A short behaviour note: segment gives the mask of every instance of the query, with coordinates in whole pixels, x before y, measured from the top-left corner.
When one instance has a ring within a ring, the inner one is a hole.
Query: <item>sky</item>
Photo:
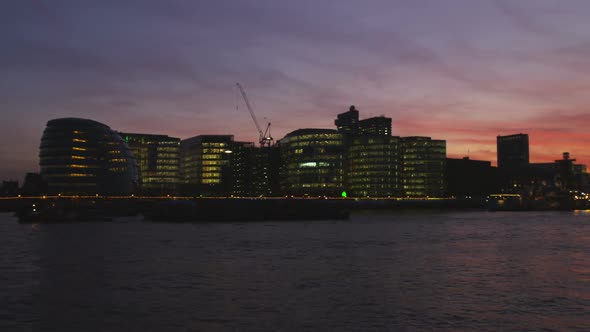
[[[393,119],[393,135],[424,136],[447,140],[447,156],[496,161],[496,135],[529,133],[532,162],[548,162],[559,158],[565,150],[581,163],[590,163],[590,0],[333,0],[8,0],[0,1],[0,179],[21,178],[26,171],[38,171],[38,145],[46,122],[52,118],[79,117],[100,121],[119,131],[162,134],[183,138],[204,134],[234,134],[237,140],[257,141],[258,133],[234,86],[237,81],[244,86],[261,123],[271,122],[275,140],[298,128],[334,128],[334,117],[355,104],[362,118],[384,115]]]

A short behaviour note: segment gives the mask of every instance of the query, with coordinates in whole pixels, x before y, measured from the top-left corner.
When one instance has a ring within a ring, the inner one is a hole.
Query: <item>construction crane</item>
[[[273,142],[273,138],[271,136],[270,131],[271,123],[269,122],[266,127],[265,131],[263,132],[260,126],[253,110],[250,103],[246,93],[240,83],[235,83],[238,88],[244,101],[249,112],[253,120],[257,130],[259,134],[259,143],[261,147],[267,146],[271,146]]]

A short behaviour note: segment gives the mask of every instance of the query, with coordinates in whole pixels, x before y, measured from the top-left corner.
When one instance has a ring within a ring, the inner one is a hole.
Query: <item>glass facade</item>
[[[399,181],[400,169],[399,162],[400,138],[391,136],[360,136],[352,139],[348,150],[347,164],[345,178],[346,185],[345,188],[349,196],[362,197],[390,197],[399,196],[401,192]]]
[[[196,194],[208,196],[224,195],[230,192],[230,184],[228,179],[231,175],[229,168],[229,163],[232,152],[233,135],[202,135],[186,139],[181,141],[180,147],[181,165],[181,182],[184,188],[183,192],[187,194]]]
[[[201,135],[181,141],[181,171],[182,193],[187,195],[248,197],[249,196],[278,196],[280,191],[278,180],[278,170],[280,166],[280,156],[277,147],[257,147],[251,142],[235,142],[232,135]]]
[[[142,193],[150,195],[158,195],[173,194],[177,192],[180,181],[180,139],[163,135],[140,134],[134,133],[120,133],[120,135],[125,141],[135,157],[140,173]]]
[[[114,195],[126,195],[137,191],[139,184],[139,176],[134,157],[123,139],[115,132],[105,125],[95,121],[75,118],[64,118],[49,121],[43,134],[40,147],[40,162],[41,176],[47,184],[49,194]]]
[[[343,188],[344,162],[345,147],[343,135],[334,130],[326,129],[300,129],[286,135],[279,143],[283,166],[281,180],[282,191],[286,194],[300,196],[319,196],[323,195],[332,196],[339,196]]]
[[[442,140],[433,140],[428,137],[403,137],[401,140],[401,183],[404,196],[413,197],[440,197],[444,196],[446,191],[445,178],[446,141]]]

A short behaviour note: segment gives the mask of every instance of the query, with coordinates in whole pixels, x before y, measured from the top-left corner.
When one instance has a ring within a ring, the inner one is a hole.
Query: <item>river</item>
[[[108,223],[42,224],[20,224],[9,214],[0,214],[0,304],[0,331],[341,331],[468,330],[477,331],[590,330],[590,212],[474,212],[436,212],[356,213],[347,221],[216,223],[147,223],[138,218],[123,218]]]

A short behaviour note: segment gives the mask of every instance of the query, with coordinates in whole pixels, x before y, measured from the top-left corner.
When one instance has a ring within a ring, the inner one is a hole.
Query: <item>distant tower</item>
[[[574,189],[575,185],[574,168],[574,164],[577,159],[570,159],[570,152],[563,152],[563,158],[559,160],[554,160],[558,166],[558,171],[560,182],[562,189]]]
[[[527,134],[513,134],[515,135],[501,136],[497,136],[497,158],[498,168],[503,169],[512,170],[524,167],[529,165],[529,138]]]
[[[351,105],[348,112],[338,114],[336,121],[335,119],[335,124],[339,133],[355,135],[359,134],[359,112],[354,105]]]
[[[359,122],[360,132],[363,135],[389,136],[391,136],[392,119],[384,116],[374,117],[362,120]]]

